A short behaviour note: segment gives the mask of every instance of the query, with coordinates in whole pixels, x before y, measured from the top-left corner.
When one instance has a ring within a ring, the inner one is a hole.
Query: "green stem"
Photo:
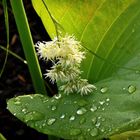
[[[35,50],[30,31],[27,19],[24,8],[22,0],[10,0],[10,1],[14,15],[17,26],[21,41],[25,55],[28,65],[31,76],[36,93],[45,94],[46,94],[46,91],[44,83],[42,76],[42,75],[38,61]]]
[[[4,48],[6,47],[0,45],[0,49],[5,50],[3,51],[8,51],[9,54],[13,55],[13,56],[21,61],[25,64],[27,64],[27,61],[25,60],[21,57],[15,53],[9,50],[6,49],[8,48]]]

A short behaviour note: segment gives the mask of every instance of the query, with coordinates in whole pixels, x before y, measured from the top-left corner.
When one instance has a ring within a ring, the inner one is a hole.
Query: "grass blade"
[[[23,62],[24,64],[28,64],[26,63],[28,62],[21,57],[15,53],[9,50],[8,49],[8,53],[12,55],[16,58]],[[0,48],[5,51],[7,51],[7,49],[3,46],[0,45]]]
[[[7,1],[5,0],[2,1],[4,11],[5,23],[6,30],[7,38],[6,37],[7,43],[6,54],[4,62],[2,68],[0,72],[0,77],[1,77],[4,71],[8,57],[9,41],[9,23],[8,14]]]
[[[28,23],[25,12],[24,7],[22,1],[23,0],[10,0],[11,4],[14,15],[16,22],[20,37],[22,44],[26,59],[27,59],[29,70],[31,75],[35,90],[37,93],[46,94],[46,91],[42,75],[38,61],[35,50],[31,35]]]

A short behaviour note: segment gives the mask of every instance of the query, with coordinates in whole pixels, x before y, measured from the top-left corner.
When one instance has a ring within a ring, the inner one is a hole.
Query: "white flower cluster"
[[[51,68],[51,70],[47,70],[46,77],[48,77],[50,78],[52,82],[57,82],[61,84],[63,86],[60,86],[59,90],[60,90],[67,94],[71,93],[76,92],[80,93],[82,95],[86,95],[91,92],[97,88],[93,85],[88,83],[89,82],[85,79],[82,79],[80,76],[81,73],[80,68],[80,64],[85,57],[85,53],[82,51],[81,50],[82,46],[81,46],[80,42],[76,41],[74,37],[72,36],[65,35],[64,37],[60,37],[59,40],[56,37],[53,41],[47,42],[38,42],[36,45],[39,56],[45,60],[50,60],[52,61],[54,65]]]

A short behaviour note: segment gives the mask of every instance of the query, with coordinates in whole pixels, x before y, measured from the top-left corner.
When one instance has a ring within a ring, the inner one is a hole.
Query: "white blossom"
[[[49,71],[48,69],[46,75],[44,76],[49,77],[52,82],[58,82],[63,84],[58,88],[62,91],[67,94],[77,92],[81,94],[82,95],[87,95],[87,94],[92,92],[96,87],[94,85],[87,83],[89,82],[85,79],[81,79],[80,74],[81,76],[80,65],[83,59],[85,59],[85,53],[79,41],[77,41],[74,37],[74,36],[65,35],[64,37],[60,37],[59,40],[56,37],[53,41],[47,42],[38,42],[35,46],[37,47],[37,51],[41,59],[42,58],[45,60],[51,60],[54,64]]]

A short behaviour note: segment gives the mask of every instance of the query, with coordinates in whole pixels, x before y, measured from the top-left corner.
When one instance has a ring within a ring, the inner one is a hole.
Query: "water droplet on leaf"
[[[70,131],[70,135],[75,136],[76,136],[80,134],[81,134],[81,130],[79,129],[71,129]]]
[[[46,123],[43,123],[42,125],[43,127],[46,126]]]
[[[98,135],[98,129],[97,128],[94,128],[90,131],[90,135],[94,137]]]
[[[83,107],[79,109],[78,109],[76,113],[79,115],[81,115],[87,112],[87,110]]]
[[[102,127],[101,132],[105,132],[105,129],[103,128]]]
[[[111,100],[108,98],[105,100],[108,102]]]
[[[48,99],[43,99],[43,103],[44,103],[48,102]]]
[[[12,114],[15,116],[16,116],[16,113]]]
[[[25,114],[27,113],[27,109],[25,108],[24,107],[21,111]]]
[[[91,121],[92,121],[93,125],[94,124],[97,122],[97,118],[95,117],[93,117]]]
[[[32,111],[32,112],[27,113],[24,118],[26,122],[31,121],[36,121],[41,120],[45,117],[44,114],[41,113],[36,111]]]
[[[63,114],[59,117],[62,119],[66,118],[65,117],[65,114]]]
[[[91,108],[89,109],[93,112],[97,110],[97,107],[93,104]]]
[[[108,89],[107,87],[103,87],[100,89],[101,93],[105,93],[109,90]]]
[[[104,109],[106,108],[102,108],[102,111],[106,110]]]
[[[71,121],[75,120],[75,116],[72,116],[68,119]]]
[[[104,101],[99,101],[99,104],[102,105],[106,102]]]
[[[106,103],[107,107],[109,104],[110,103]]]
[[[101,124],[99,123],[101,122],[97,122],[95,126],[98,128]]]
[[[78,101],[74,101],[74,104],[78,103],[76,102]]]
[[[56,106],[52,106],[51,109],[52,111],[56,110]]]
[[[61,98],[61,94],[56,94],[58,95],[54,95],[55,100],[56,99],[60,99]]]
[[[19,101],[14,102],[15,105],[20,105],[22,103]]]
[[[126,90],[125,86],[124,88],[123,86],[123,90]]]
[[[130,93],[134,93],[136,90],[136,86],[130,85],[128,87],[128,92]]]
[[[49,126],[54,124],[56,120],[55,118],[51,118],[49,119],[48,119],[47,123]]]

